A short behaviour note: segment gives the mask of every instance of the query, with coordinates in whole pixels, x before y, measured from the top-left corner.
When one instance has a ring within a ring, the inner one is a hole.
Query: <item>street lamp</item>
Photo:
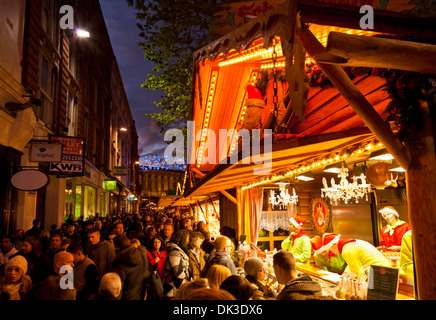
[[[75,35],[81,38],[88,38],[90,37],[90,33],[88,31],[81,29],[76,29],[75,31]]]

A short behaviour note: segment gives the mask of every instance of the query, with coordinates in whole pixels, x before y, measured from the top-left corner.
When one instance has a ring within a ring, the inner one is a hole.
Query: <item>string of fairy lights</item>
[[[357,145],[346,149],[339,152],[333,153],[321,158],[302,164],[295,165],[295,166],[280,173],[274,174],[264,178],[260,179],[242,187],[241,188],[242,190],[246,190],[254,187],[293,177],[306,172],[322,168],[330,164],[339,162],[344,161],[349,158],[357,157],[369,152],[375,151],[383,148],[383,144],[376,139],[374,139],[369,142],[363,143]]]

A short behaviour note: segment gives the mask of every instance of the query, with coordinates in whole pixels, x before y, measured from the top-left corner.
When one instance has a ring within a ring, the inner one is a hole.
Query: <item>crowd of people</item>
[[[244,257],[242,264],[239,258],[235,230],[226,226],[221,227],[219,236],[211,239],[206,223],[177,212],[148,211],[148,212],[111,217],[69,218],[59,227],[53,224],[48,231],[41,228],[39,219],[35,219],[32,228],[26,231],[18,230],[10,235],[0,235],[0,299],[5,300],[206,300],[227,299],[234,300],[284,300],[325,299],[320,283],[304,273],[296,271],[296,263],[307,263],[312,253],[317,267],[341,274],[347,268],[359,275],[364,265],[388,265],[386,259],[375,247],[363,241],[341,237],[336,234],[327,234],[310,239],[302,228],[304,222],[300,217],[290,218],[290,236],[282,242],[282,248],[272,256],[275,281],[279,283],[273,288],[266,278],[266,263],[258,257]],[[394,220],[384,231],[383,245],[393,246],[388,240],[395,235],[394,231],[400,226],[403,234],[410,227]],[[385,209],[386,216],[396,211]]]
[[[34,220],[32,228],[26,231],[17,230],[12,235],[0,235],[0,299],[5,300],[167,300],[224,299],[228,300],[265,299],[281,299],[293,286],[286,286],[279,294],[264,283],[266,267],[261,259],[254,257],[248,258],[242,267],[234,255],[237,243],[233,228],[222,227],[218,237],[211,239],[205,221],[196,221],[187,215],[176,212],[149,212],[121,216],[80,218],[76,220],[71,216],[60,226],[52,225],[49,230],[42,230],[38,219]],[[274,256],[277,276],[285,284],[296,277],[295,260],[290,252],[282,250]],[[306,282],[307,288],[302,295],[321,295],[320,286],[309,278],[295,280]]]

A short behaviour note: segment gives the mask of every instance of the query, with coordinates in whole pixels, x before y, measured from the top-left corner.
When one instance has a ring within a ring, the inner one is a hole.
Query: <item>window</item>
[[[34,107],[36,108],[35,112],[38,118],[41,120],[50,128],[53,124],[53,114],[54,112],[53,107],[53,103],[54,99],[53,94],[55,90],[56,78],[57,78],[56,69],[52,68],[52,65],[48,59],[43,55],[41,58],[40,86],[40,91],[41,107]]]
[[[267,250],[281,249],[281,242],[286,239],[289,235],[288,224],[289,226],[289,215],[287,209],[281,209],[276,208],[272,209],[271,205],[267,202],[270,195],[270,190],[275,190],[277,194],[278,188],[264,188],[263,207],[260,228],[259,236],[257,245],[262,251]]]
[[[77,109],[76,100],[69,91],[68,93],[67,104],[67,120],[66,124],[68,128],[68,135],[71,136],[76,136],[77,132]]]

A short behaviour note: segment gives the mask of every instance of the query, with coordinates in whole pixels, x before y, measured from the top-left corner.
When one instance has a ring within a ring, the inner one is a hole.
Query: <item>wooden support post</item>
[[[193,173],[199,175],[200,177],[204,177],[205,175],[205,174],[201,172],[201,171],[196,168],[192,167],[191,170]]]
[[[340,66],[329,64],[318,63],[319,67],[323,70],[326,75],[359,116],[366,125],[377,137],[384,145],[402,167],[406,169],[409,168],[411,161],[410,153],[380,116]],[[307,52],[316,60],[316,56],[325,52],[325,48],[311,32],[307,27],[300,30],[300,37]]]
[[[230,194],[225,190],[221,190],[218,192],[220,192],[231,201],[236,204],[238,203],[236,199]]]
[[[406,173],[409,219],[412,229],[412,237],[416,276],[415,283],[417,295],[416,299],[423,300],[436,300],[436,294],[436,248],[436,182],[435,178],[436,174],[436,161],[434,140],[434,136],[428,104],[428,103],[422,100],[421,107],[421,115],[424,120],[423,126],[419,132],[415,135],[415,146],[408,146],[412,156],[412,163]]]

